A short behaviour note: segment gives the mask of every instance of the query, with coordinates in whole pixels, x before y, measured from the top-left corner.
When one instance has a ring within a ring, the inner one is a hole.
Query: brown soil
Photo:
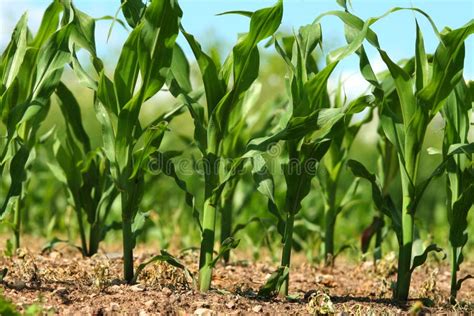
[[[182,270],[160,263],[147,265],[136,285],[129,286],[120,282],[122,261],[118,254],[98,255],[92,258],[84,258],[69,248],[62,246],[53,251],[42,255],[39,251],[20,249],[13,258],[0,256],[0,269],[7,268],[8,273],[0,287],[0,291],[22,311],[33,304],[44,313],[71,314],[92,314],[96,315],[128,313],[144,315],[158,314],[191,314],[212,315],[216,313],[237,314],[309,314],[329,312],[347,312],[351,314],[419,312],[474,312],[474,280],[466,281],[459,295],[459,304],[455,306],[447,304],[449,289],[449,270],[445,263],[438,263],[434,259],[414,273],[410,295],[413,299],[404,304],[391,301],[390,283],[394,280],[396,261],[394,256],[388,256],[378,264],[377,269],[369,262],[354,264],[339,258],[334,268],[308,265],[304,259],[296,256],[291,270],[290,291],[294,299],[290,300],[277,298],[265,299],[258,297],[257,291],[277,265],[267,262],[248,263],[236,262],[227,266],[220,264],[216,267],[213,279],[213,289],[207,294],[201,294],[194,290]],[[179,258],[192,272],[196,271],[196,254],[189,253]],[[474,263],[467,262],[463,264],[461,276],[468,273],[474,274]],[[146,261],[151,255],[140,249],[136,264]]]

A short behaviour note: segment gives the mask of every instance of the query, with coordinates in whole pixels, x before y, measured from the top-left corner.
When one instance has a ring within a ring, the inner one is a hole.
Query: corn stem
[[[205,198],[206,198],[203,211],[203,222],[199,264],[199,288],[201,292],[207,292],[210,288],[212,277],[212,265],[215,237],[216,215],[216,202],[214,199],[213,192],[218,182],[218,170],[216,156],[212,154],[207,154],[205,161]]]
[[[284,246],[283,246],[281,262],[281,266],[284,267],[290,268],[291,255],[293,239],[294,214],[288,213],[287,219],[285,227]],[[285,297],[288,295],[289,283],[289,272],[285,277],[279,289],[279,297]]]

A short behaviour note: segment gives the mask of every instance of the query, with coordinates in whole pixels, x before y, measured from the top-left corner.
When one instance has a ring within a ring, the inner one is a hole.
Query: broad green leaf
[[[460,195],[458,199],[453,203],[452,209],[452,213],[450,217],[450,229],[449,238],[450,244],[454,247],[464,247],[468,239],[467,235],[468,219],[468,213],[474,204],[474,184],[471,183]],[[473,179],[471,176],[471,181]]]
[[[133,171],[129,178],[131,180],[145,167],[146,163],[151,155],[152,154],[157,151],[161,144],[162,138],[163,140],[163,135],[167,128],[167,122],[160,122],[158,125],[149,126],[137,141],[138,143],[142,143],[139,149],[135,149],[134,156],[133,167]]]
[[[225,82],[219,78],[218,69],[211,57],[204,53],[200,45],[191,34],[187,33],[182,27],[181,32],[185,37],[192,50],[198,64],[201,74],[203,82],[205,89],[207,106],[208,110],[209,117],[223,96],[224,96],[226,88]]]
[[[217,16],[221,16],[226,15],[233,14],[245,16],[249,18],[251,18],[254,12],[250,11],[236,10],[231,10],[233,11],[228,11],[217,14]]]
[[[20,197],[22,190],[22,184],[26,179],[26,173],[25,166],[28,160],[30,153],[29,149],[22,145],[14,155],[11,162],[10,167],[10,174],[11,182],[9,190],[6,195],[5,199],[0,209],[0,220],[4,218],[7,208],[11,207],[14,199]]]
[[[56,0],[52,0],[54,1],[48,6],[43,15],[41,21],[40,26],[32,43],[32,47],[33,46],[37,48],[41,47],[46,40],[56,31],[59,25],[59,19],[60,15],[63,10],[63,6],[60,1]]]
[[[2,59],[5,60],[6,64],[2,65],[2,82],[6,89],[10,86],[17,75],[26,53],[27,45],[28,28],[27,27],[27,14],[23,14],[23,15],[17,24],[13,32],[11,41],[8,46],[5,52],[7,56],[2,56]]]
[[[381,187],[375,175],[371,173],[366,169],[364,165],[357,161],[350,159],[347,163],[348,167],[355,176],[368,180],[370,182],[372,190],[372,198],[378,210],[382,212],[392,220],[392,224],[396,234],[399,241],[401,241],[402,231],[402,224],[401,215],[399,211],[395,209],[393,203],[389,197],[384,197]]]
[[[474,20],[472,20],[464,26],[458,29],[450,31],[446,30],[441,35],[441,42],[436,50],[433,60],[433,66],[432,75],[427,86],[426,86],[418,93],[418,97],[429,107],[431,116],[434,116],[440,109],[442,105],[442,101],[446,99],[457,83],[461,80],[465,54],[464,43],[467,37],[474,33]]]
[[[123,14],[126,19],[127,23],[133,28],[135,28],[139,23],[145,11],[146,7],[142,0],[121,0],[121,6]]]
[[[84,147],[85,153],[91,150],[90,140],[83,126],[82,122],[81,109],[79,104],[74,96],[71,91],[67,88],[65,84],[61,82],[58,86],[56,90],[56,94],[58,98],[60,109],[62,112],[65,119],[66,125],[71,127],[72,133],[73,131],[75,137],[81,142]]]
[[[435,244],[431,244],[427,247],[426,247],[422,254],[414,257],[412,260],[412,264],[410,270],[412,272],[413,272],[415,268],[422,265],[427,259],[428,254],[431,252],[443,252],[443,249],[439,247]],[[446,257],[446,254],[443,256]]]
[[[69,50],[69,38],[73,29],[70,24],[59,31],[53,34],[45,46],[41,49],[39,53],[36,74],[36,78],[33,90],[33,99],[43,97],[49,97],[58,84],[65,65],[70,61],[71,53]]]
[[[253,13],[250,20],[250,30],[239,42],[233,49],[233,85],[232,90],[228,92],[218,104],[211,116],[210,123],[210,137],[208,137],[208,145],[214,146],[214,140],[217,135],[222,135],[227,124],[230,112],[243,93],[247,90],[258,75],[259,61],[259,57],[257,44],[264,39],[276,32],[281,22],[283,11],[282,1],[280,0],[275,6],[259,10]]]
[[[429,78],[429,68],[427,56],[425,50],[423,36],[417,21],[416,24],[416,47],[415,51],[416,71],[415,76],[416,84],[416,88],[419,92],[428,82]]]
[[[138,59],[143,82],[141,89],[141,93],[145,100],[152,96],[161,89],[166,79],[166,73],[162,73],[164,69],[170,67],[173,53],[173,48],[179,29],[179,22],[182,15],[182,11],[175,0],[168,0],[166,1],[153,1],[146,9],[140,34],[140,38],[138,48]]]
[[[117,101],[108,96],[107,98],[111,103],[106,104],[108,107],[114,104],[118,101],[120,109],[123,108],[132,97],[135,91],[136,86],[139,73],[138,52],[138,44],[141,28],[135,28],[130,34],[123,46],[120,55],[114,74],[114,83],[115,87],[110,83],[105,86],[103,90],[99,89],[104,94],[112,94],[115,90]],[[104,103],[105,98],[102,98]],[[106,79],[105,75],[103,79]]]
[[[185,198],[186,204],[192,208],[192,213],[202,233],[202,226],[200,220],[200,216],[199,212],[196,207],[195,202],[195,198],[192,194],[188,189],[186,182],[179,177],[176,171],[176,168],[172,160],[172,159],[177,153],[169,152],[160,153],[162,152],[156,152],[153,156],[156,160],[157,165],[156,167],[160,170],[166,175],[174,179],[179,188],[185,193]]]
[[[288,278],[289,271],[289,267],[283,266],[281,266],[274,272],[266,282],[259,290],[258,295],[262,297],[270,297],[275,295],[283,282],[285,280]]]
[[[160,261],[161,262],[165,262],[179,269],[182,269],[185,275],[188,282],[194,283],[193,273],[185,267],[183,263],[181,263],[178,259],[174,257],[165,250],[161,250],[160,255],[155,256],[143,263],[138,266],[134,276],[133,283],[137,281],[142,271],[150,264],[154,262]]]
[[[240,242],[240,240],[232,237],[229,237],[223,241],[220,248],[218,253],[209,266],[214,267],[222,257],[231,250],[237,248]]]

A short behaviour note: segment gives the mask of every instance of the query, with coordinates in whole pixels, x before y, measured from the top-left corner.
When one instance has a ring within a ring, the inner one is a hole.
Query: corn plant
[[[344,118],[362,110],[370,103],[370,97],[363,96],[343,107],[331,108],[327,86],[328,79],[340,60],[355,52],[362,43],[367,28],[358,35],[351,44],[337,49],[327,56],[327,65],[319,71],[316,65],[314,53],[317,46],[321,45],[322,33],[319,18],[312,24],[301,27],[297,35],[283,40],[283,45],[276,39],[275,44],[276,49],[288,66],[289,72],[289,77],[287,85],[289,104],[289,109],[281,120],[277,131],[272,135],[262,138],[253,140],[248,147],[250,151],[265,152],[271,145],[284,140],[286,160],[281,166],[285,179],[287,190],[284,207],[278,207],[274,194],[274,181],[271,171],[262,155],[255,154],[253,158],[253,171],[255,180],[258,185],[258,190],[268,198],[268,209],[277,219],[277,229],[282,237],[283,245],[280,267],[260,290],[261,295],[272,295],[276,293],[284,297],[288,295],[290,265],[295,217],[302,207],[301,202],[309,193],[312,180],[316,174],[317,165],[329,149],[334,132],[345,124]]]
[[[248,117],[248,112],[255,104],[258,98],[261,86],[257,81],[246,91],[242,100],[235,105],[233,110],[230,114],[226,137],[221,141],[220,156],[225,158],[221,163],[226,173],[230,171],[233,167],[232,161],[239,158],[245,150],[246,143],[255,132],[247,123]],[[220,242],[221,248],[225,247],[227,239],[232,238],[235,233],[233,228],[235,212],[234,205],[234,196],[236,192],[240,177],[236,176],[231,178],[225,183],[217,203],[217,209],[220,213],[221,217],[220,228]],[[230,249],[222,253],[222,257],[225,263],[228,263],[230,259]],[[242,171],[243,165],[240,165],[237,171],[238,175]]]
[[[384,217],[390,218],[395,208],[390,192],[391,185],[399,172],[399,166],[397,156],[397,152],[384,133],[382,125],[379,120],[377,132],[378,136],[377,147],[378,158],[376,171],[372,190],[375,190],[374,196],[380,197],[375,200],[374,206],[376,213],[368,227],[362,232],[361,239],[361,250],[363,254],[367,252],[372,238],[375,236],[373,258],[375,263],[382,258],[382,242],[387,232]],[[377,100],[383,100],[386,107],[393,109],[400,108],[399,101],[390,78],[386,78],[379,84],[376,76],[371,67],[367,56],[363,45],[357,53],[362,61],[361,66],[361,70],[366,78],[371,80],[377,84],[372,91]],[[357,167],[357,162],[349,160],[348,166],[353,172]],[[381,118],[381,106],[378,106],[378,117]],[[391,224],[397,226],[398,224],[397,220]],[[386,74],[379,74],[379,76],[386,77]],[[388,87],[384,90],[379,86]]]
[[[50,106],[50,97],[59,83],[66,64],[76,61],[74,49],[85,48],[93,52],[93,30],[82,12],[74,8],[69,1],[53,1],[44,14],[37,34],[33,37],[27,26],[27,14],[23,15],[15,28],[10,42],[2,55],[0,65],[0,75],[2,79],[0,101],[0,107],[2,122],[6,127],[6,140],[0,149],[0,174],[9,171],[11,181],[5,199],[0,206],[0,219],[4,217],[7,211],[13,209],[15,213],[14,218],[15,246],[19,247],[20,243],[21,215],[21,207],[25,192],[25,184],[28,166],[34,158],[34,148],[37,141],[37,134]]]
[[[94,65],[99,75],[98,83],[90,79],[86,82],[95,90],[96,99],[95,106],[98,119],[102,127],[104,151],[110,166],[112,178],[120,193],[121,203],[123,250],[124,278],[130,284],[134,279],[133,250],[140,230],[138,225],[144,221],[135,219],[144,218],[138,208],[145,189],[144,182],[144,174],[151,154],[159,148],[168,122],[161,117],[145,127],[141,126],[139,119],[140,110],[144,102],[154,96],[163,86],[172,60],[174,43],[178,34],[179,23],[182,12],[175,0],[166,1],[152,1],[145,9],[140,1],[132,1],[123,5],[124,14],[130,26],[134,27],[123,47],[112,80],[108,78],[99,59],[93,54]],[[144,9],[143,14],[137,14],[136,8]]]
[[[322,188],[325,205],[324,257],[326,265],[333,265],[335,257],[334,242],[335,229],[337,216],[342,212],[354,206],[358,201],[356,198],[357,189],[359,180],[355,179],[342,197],[338,197],[339,182],[346,163],[348,159],[348,155],[354,141],[362,125],[370,121],[372,117],[372,111],[371,109],[365,117],[356,122],[351,123],[352,115],[345,116],[346,123],[341,126],[342,127],[332,134],[331,144],[323,161],[323,170],[318,177]],[[341,99],[340,91],[337,92],[334,103],[336,108],[340,108],[344,106],[344,100]]]
[[[222,150],[224,157],[230,158],[224,168],[228,173],[232,167],[231,161],[241,156],[245,151],[248,140],[254,137],[263,137],[272,126],[272,124],[275,119],[272,111],[281,101],[279,97],[271,101],[258,106],[262,85],[256,81],[246,93],[242,101],[231,114],[229,125],[229,132],[223,143]],[[235,208],[234,204],[234,196],[238,193],[237,186],[243,177],[236,176],[228,181],[223,189],[220,202],[221,222],[220,239],[221,237],[221,248],[228,238],[232,237],[253,222],[263,224],[262,219],[256,216],[252,216],[244,222],[235,223],[234,217],[240,215],[242,208],[246,207],[246,203],[251,197],[250,192],[246,194],[239,208]],[[230,251],[226,251],[223,254],[224,263],[228,263],[230,256]],[[243,166],[238,171],[244,173]],[[256,111],[250,111],[255,108],[259,109]],[[248,183],[242,185],[254,185]],[[248,181],[252,182],[251,177]]]
[[[449,233],[449,237],[451,264],[451,280],[450,301],[455,305],[457,293],[460,289],[463,282],[467,279],[474,277],[469,275],[458,280],[457,274],[464,259],[462,251],[468,240],[467,231],[468,222],[467,219],[468,213],[474,202],[474,172],[472,154],[468,152],[455,156],[448,156],[451,145],[468,144],[468,135],[470,126],[469,115],[469,111],[472,110],[472,97],[465,82],[462,78],[447,99],[442,111],[443,116],[445,123],[443,147],[443,155],[446,162],[447,214],[450,227]]]
[[[400,166],[400,173],[402,185],[402,205],[401,212],[396,212],[390,207],[392,220],[395,224],[399,245],[399,255],[397,281],[394,292],[394,298],[405,301],[408,297],[412,272],[417,267],[423,264],[431,251],[442,251],[434,244],[428,246],[423,253],[412,258],[412,252],[415,224],[415,215],[418,204],[422,195],[432,178],[440,174],[441,166],[434,171],[432,175],[421,182],[418,178],[418,170],[423,142],[428,125],[443,106],[444,102],[461,78],[464,60],[464,41],[474,30],[474,20],[456,30],[445,29],[442,33],[438,32],[434,24],[426,13],[417,9],[410,9],[421,13],[429,19],[440,42],[431,63],[425,51],[422,32],[416,24],[416,47],[412,75],[408,70],[410,64],[404,68],[392,61],[386,52],[381,48],[376,34],[371,30],[367,32],[367,41],[376,48],[387,67],[399,102],[399,108],[390,108],[382,102],[382,111],[381,123],[385,134],[396,149]],[[343,20],[351,28],[359,30],[368,24],[348,12],[332,13]],[[371,66],[361,58],[362,75],[380,92],[386,92],[371,72],[363,71]],[[354,164],[352,169],[359,169],[355,172],[372,182],[376,189],[375,176],[358,164]],[[448,156],[459,154],[460,148],[448,152]],[[382,17],[368,19],[369,24],[373,24]],[[390,10],[387,14],[401,10],[401,7]],[[378,200],[382,206],[383,200],[380,196],[373,198]]]
[[[366,253],[368,251],[372,238],[375,236],[373,256],[374,263],[375,263],[382,258],[382,242],[386,233],[385,217],[385,213],[388,212],[387,205],[393,205],[393,200],[390,194],[390,187],[398,172],[398,162],[396,152],[393,146],[386,137],[379,123],[378,133],[377,150],[378,154],[376,176],[379,183],[379,194],[382,200],[386,202],[386,206],[375,203],[374,202],[375,214],[371,223],[364,230],[361,236],[361,249],[362,253]],[[349,161],[349,168],[352,164]],[[389,98],[385,98],[387,103]]]
[[[194,37],[181,28],[181,30],[196,58],[202,78],[206,97],[206,108],[189,95],[191,87],[182,83],[182,76],[184,72],[176,64],[173,83],[170,87],[170,91],[176,95],[181,97],[187,105],[195,125],[194,140],[202,154],[204,165],[204,205],[202,215],[202,227],[199,223],[202,232],[201,247],[199,263],[199,289],[204,292],[209,290],[211,284],[212,270],[216,262],[213,258],[217,209],[222,191],[228,182],[232,180],[235,176],[220,175],[219,170],[223,165],[221,159],[224,158],[223,145],[226,136],[233,133],[229,130],[233,111],[238,109],[244,95],[258,76],[259,58],[258,43],[270,36],[276,31],[280,24],[283,11],[281,0],[275,6],[252,12],[227,12],[241,14],[250,17],[250,31],[241,37],[222,66],[205,53]],[[236,174],[241,167],[242,160],[238,157],[229,168],[229,174]],[[237,244],[230,239],[226,239],[230,241],[221,249],[221,256],[232,246]]]
[[[99,243],[105,238],[105,234],[112,227],[106,225],[106,221],[118,192],[110,177],[108,162],[100,148],[92,149],[90,139],[83,126],[81,118],[81,109],[75,97],[65,84],[60,83],[56,90],[56,94],[60,108],[65,119],[66,130],[65,139],[57,139],[54,145],[54,153],[58,165],[50,163],[50,168],[55,175],[66,187],[76,214],[81,242],[81,251],[84,256],[92,256],[98,251]]]

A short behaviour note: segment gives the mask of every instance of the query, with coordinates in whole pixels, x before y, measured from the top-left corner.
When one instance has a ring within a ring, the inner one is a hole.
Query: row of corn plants
[[[235,233],[260,218],[251,218],[249,222],[236,224],[234,198],[242,176],[251,173],[256,188],[267,201],[268,214],[273,216],[273,226],[281,238],[281,260],[278,269],[261,288],[260,295],[288,296],[295,224],[317,178],[324,207],[324,258],[327,264],[334,265],[336,218],[342,212],[348,212],[357,202],[360,178],[369,181],[376,214],[371,224],[362,234],[362,251],[366,253],[371,239],[375,236],[374,260],[380,259],[383,238],[391,231],[395,233],[399,247],[397,280],[394,289],[394,298],[407,300],[413,270],[425,262],[430,252],[443,250],[435,244],[430,245],[420,254],[413,254],[413,244],[416,234],[415,215],[422,196],[432,179],[445,174],[451,267],[451,299],[453,303],[464,279],[457,277],[467,239],[467,215],[474,201],[472,145],[468,139],[473,96],[472,83],[466,83],[463,74],[466,40],[474,31],[473,21],[458,29],[439,31],[429,16],[421,10],[396,8],[379,17],[363,20],[351,13],[342,1],[345,10],[324,13],[289,36],[278,32],[283,16],[283,1],[256,11],[229,11],[221,15],[238,14],[249,21],[248,32],[241,35],[223,62],[215,54],[206,53],[195,37],[180,24],[183,14],[177,0],[154,0],[146,4],[139,0],[121,0],[120,7],[130,30],[112,74],[108,73],[96,51],[95,20],[79,10],[68,0],[56,0],[46,10],[38,31],[34,37],[27,26],[26,14],[18,23],[0,60],[0,112],[6,134],[0,143],[0,175],[7,177],[8,192],[1,194],[0,219],[14,229],[15,246],[19,248],[23,201],[28,192],[29,166],[35,161],[36,149],[52,138],[55,161],[48,162],[49,169],[63,185],[76,217],[83,256],[93,256],[110,229],[121,228],[123,248],[123,279],[129,283],[135,282],[144,265],[135,269],[133,252],[147,216],[141,208],[142,197],[149,188],[146,181],[152,161],[159,160],[162,173],[172,178],[183,193],[201,234],[197,287],[204,293],[211,288],[213,268],[221,258],[226,264],[230,259],[230,251],[239,245]],[[440,43],[433,55],[426,53],[422,33],[417,22],[414,58],[395,63],[382,48],[372,26],[385,16],[408,9],[428,20]],[[161,149],[163,140],[171,131],[170,122],[179,115],[190,115],[194,128],[192,143],[200,153],[203,164],[202,192],[191,192],[190,187],[181,177],[173,161],[181,152]],[[259,77],[261,43],[267,39],[267,48],[272,45],[286,67],[286,93],[279,105],[283,111],[276,124],[268,104],[259,104],[262,83]],[[341,83],[337,91],[330,91],[328,83],[339,63],[348,56],[358,56],[361,73],[372,89],[351,101],[345,98]],[[359,130],[376,115],[378,119],[378,167],[374,174],[360,162],[350,159],[350,152]],[[101,128],[101,143],[94,148],[82,121],[81,107],[68,85],[61,81],[65,67],[70,68],[79,84],[93,93],[89,101]],[[430,153],[439,153],[442,162],[426,179],[420,179],[419,170],[428,126],[439,112],[445,123],[443,147]],[[337,17],[345,31],[346,44],[324,55],[323,66],[317,58],[323,51],[322,19],[329,16]],[[165,90],[178,101],[174,108],[145,124],[139,118],[145,104],[160,104],[158,93]],[[39,137],[39,131],[53,101],[58,105],[64,119],[64,134],[52,130]],[[388,70],[378,75],[374,72],[365,49],[367,43],[376,49]],[[181,33],[199,69],[199,80],[193,80],[189,58],[175,41]],[[186,268],[165,251],[150,261],[162,260],[181,268]],[[399,202],[390,194],[397,175],[401,181],[402,198]],[[348,168],[354,176],[350,187],[341,188],[340,177]],[[114,203],[120,207],[120,223],[110,220]],[[91,62],[87,68],[77,56],[79,50],[85,50]],[[275,189],[280,174],[286,188],[282,197]],[[216,237],[220,234],[221,244],[216,253]]]

